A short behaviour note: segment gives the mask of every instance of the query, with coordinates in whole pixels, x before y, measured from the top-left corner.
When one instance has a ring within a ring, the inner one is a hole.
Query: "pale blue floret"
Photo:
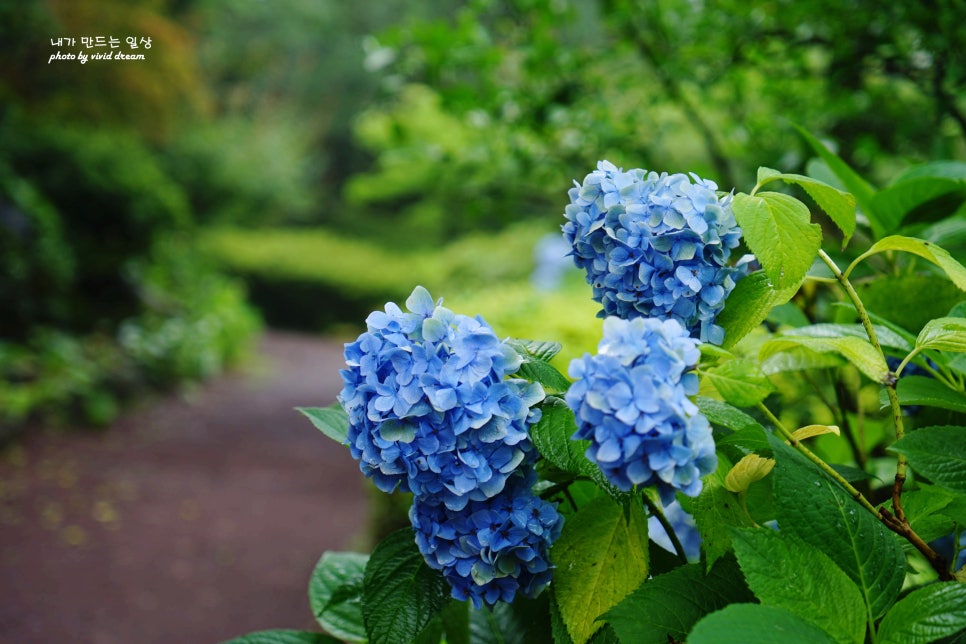
[[[691,334],[705,342],[722,344],[725,332],[715,321],[736,281],[748,272],[747,260],[743,259],[734,266],[729,265],[731,250],[739,244],[741,233],[731,210],[731,195],[718,198],[716,184],[693,175],[658,173],[636,169],[625,172],[602,160],[597,169],[569,191],[571,202],[565,209],[564,237],[571,244],[574,263],[586,272],[594,297],[604,307],[600,316],[673,318],[681,322]]]
[[[691,400],[698,390],[697,376],[691,371],[699,358],[698,342],[674,319],[636,318],[631,321],[609,316],[604,322],[604,334],[596,355],[587,354],[571,362],[569,372],[576,381],[566,393],[566,402],[574,413],[578,429],[572,439],[589,439],[591,443],[586,452],[588,459],[597,464],[611,483],[625,491],[637,486],[656,486],[663,499],[670,503],[676,490],[695,497],[702,488],[701,477],[715,469],[717,462],[710,425]]]

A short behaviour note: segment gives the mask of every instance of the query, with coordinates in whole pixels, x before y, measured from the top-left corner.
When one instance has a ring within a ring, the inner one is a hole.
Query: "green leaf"
[[[694,401],[700,412],[713,424],[730,429],[735,432],[747,429],[753,429],[762,430],[762,426],[753,418],[744,412],[725,402],[706,397],[698,396]]]
[[[697,623],[687,640],[688,644],[805,644],[833,644],[835,640],[816,626],[781,608],[756,604],[743,603],[730,605],[721,610],[709,615]]]
[[[506,342],[524,358],[535,358],[544,362],[548,362],[560,352],[562,346],[559,342],[511,339]]]
[[[775,290],[764,271],[755,271],[738,280],[734,289],[728,298],[726,305],[715,321],[725,330],[725,338],[722,346],[726,349],[732,347],[745,336],[760,325],[774,308],[789,301],[799,289],[800,283],[783,289]]]
[[[774,490],[780,529],[823,551],[858,586],[872,619],[880,618],[899,595],[905,575],[905,557],[895,535],[887,530],[874,516],[853,500],[849,494],[814,465],[774,435],[769,435],[777,465],[774,474]]]
[[[817,626],[840,642],[863,643],[867,626],[866,608],[859,590],[849,577],[818,549],[766,528],[734,530],[732,536],[736,555],[748,585],[763,604],[782,608]]]
[[[315,568],[310,579],[308,593],[311,608],[318,622],[326,631],[343,640],[351,642],[363,642],[367,638],[362,613],[362,599],[364,571],[369,555],[349,552],[326,552],[320,559]]]
[[[742,230],[745,241],[757,258],[775,289],[782,290],[798,286],[811,266],[821,245],[821,230],[818,225],[810,223],[810,215],[807,207],[792,197],[780,193],[764,192],[752,197],[741,193],[734,196],[733,211]]]
[[[306,416],[313,424],[317,428],[330,438],[341,444],[347,444],[347,438],[349,423],[347,414],[337,402],[329,407],[321,408],[296,407],[296,410]]]
[[[867,217],[874,233],[877,238],[884,234],[884,228],[875,210],[873,203],[875,188],[860,176],[839,157],[806,130],[796,125],[797,129],[801,135],[834,174],[842,183],[846,190],[854,196],[859,207]]]
[[[728,403],[741,407],[748,407],[755,406],[774,391],[774,387],[762,372],[757,362],[749,359],[736,359],[717,366],[706,369],[700,373],[708,380]]]
[[[887,319],[903,330],[919,330],[931,319],[947,316],[951,307],[963,299],[963,292],[954,284],[933,274],[878,275],[874,280],[853,283],[856,291],[867,310],[876,322],[885,325]],[[911,343],[915,343],[915,334],[911,334]]]
[[[892,232],[899,228],[907,216],[918,207],[938,198],[948,195],[955,198],[954,204],[966,199],[966,181],[942,177],[923,177],[911,177],[881,190],[873,197],[873,205],[881,220],[886,233]]]
[[[928,644],[953,635],[966,628],[966,583],[947,582],[933,584],[913,591],[902,599],[888,612],[880,625],[878,635],[878,644]]]
[[[855,230],[856,222],[856,201],[854,196],[817,179],[803,175],[780,173],[772,170],[775,174],[768,173],[763,182],[762,170],[760,167],[758,175],[758,186],[762,185],[768,181],[779,180],[802,187],[822,210],[827,214],[832,221],[843,233],[843,246],[847,244]]]
[[[966,268],[955,259],[944,249],[934,243],[919,239],[909,237],[894,235],[882,239],[875,243],[871,248],[856,259],[846,272],[846,277],[856,265],[864,259],[872,255],[888,251],[899,251],[914,254],[931,262],[944,271],[949,279],[961,290],[966,290]]]
[[[761,361],[762,372],[769,375],[790,371],[799,371],[813,369],[820,369],[840,366],[846,364],[846,360],[836,353],[820,353],[802,346],[789,346],[782,348],[779,352],[769,355]]]
[[[340,644],[340,641],[322,633],[308,632],[285,629],[276,629],[254,632],[225,642],[222,644]]]
[[[828,338],[839,337],[857,337],[866,341],[868,336],[864,326],[860,324],[844,324],[820,323],[795,328],[793,334],[797,336],[803,335],[807,336]],[[879,342],[880,346],[891,348],[907,352],[913,348],[909,341],[900,334],[886,326],[874,323],[873,327]]]
[[[500,602],[491,608],[476,609],[469,606],[470,632],[469,644],[553,644],[549,611],[549,592],[545,592],[535,599],[529,599],[518,594],[511,604]],[[448,638],[446,644],[459,644]]]
[[[949,388],[932,378],[912,375],[901,377],[897,384],[897,392],[900,404],[905,405],[919,405],[935,407],[966,413],[966,396]]]
[[[647,521],[641,508],[631,502],[628,517],[620,505],[603,495],[582,508],[565,522],[562,534],[551,550],[551,558],[556,567],[553,582],[558,607],[568,632],[576,644],[583,644],[602,626],[596,620],[644,582],[648,574],[648,552]]]
[[[820,353],[837,353],[854,365],[863,373],[875,382],[883,384],[890,372],[883,357],[868,341],[858,337],[819,337],[789,333],[777,337],[765,343],[760,349],[759,358],[763,364],[772,356],[798,346]]]
[[[529,357],[522,363],[520,367],[514,375],[532,382],[537,382],[541,384],[547,392],[554,393],[561,393],[566,392],[571,383],[569,380],[554,367],[544,360],[533,357]]]
[[[892,445],[890,449],[906,456],[910,466],[936,484],[961,493],[966,493],[966,427],[958,426],[933,426],[918,429],[909,433]]]
[[[724,557],[717,562],[705,576],[702,564],[685,565],[649,580],[605,614],[604,618],[613,628],[621,641],[639,644],[666,644],[671,641],[684,641],[692,627],[703,617],[732,603],[753,601],[753,597],[744,582],[733,557]]]
[[[752,527],[753,521],[743,509],[738,495],[725,488],[725,479],[732,466],[724,457],[719,454],[718,467],[715,473],[705,478],[702,491],[692,502],[691,513],[694,518],[702,538],[702,545],[709,569],[719,559],[732,550],[731,535],[731,527]]]
[[[953,352],[966,352],[966,318],[958,317],[944,317],[929,321],[922,329],[917,338],[916,344],[917,348]]]
[[[440,573],[429,568],[416,547],[413,530],[409,528],[404,528],[392,533],[376,546],[365,568],[362,611],[369,641],[375,644],[385,643],[390,644],[414,639],[430,621],[446,604],[449,599],[449,586]]]
[[[590,440],[571,440],[571,436],[577,431],[573,413],[562,399],[550,396],[546,398],[541,407],[542,412],[541,419],[530,428],[531,439],[542,457],[561,470],[576,475],[592,477],[599,473],[597,466],[586,458],[585,451],[590,444]]]

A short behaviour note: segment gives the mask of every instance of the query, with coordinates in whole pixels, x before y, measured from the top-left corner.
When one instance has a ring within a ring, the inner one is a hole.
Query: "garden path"
[[[215,643],[250,631],[271,628],[314,628],[305,584],[322,551],[353,549],[362,535],[367,514],[364,481],[348,452],[320,434],[292,407],[332,404],[340,387],[341,343],[315,337],[269,332],[261,339],[256,358],[246,370],[220,377],[194,391],[143,404],[103,431],[37,431],[0,455],[0,642],[15,644],[58,642],[86,644],[143,643]]]

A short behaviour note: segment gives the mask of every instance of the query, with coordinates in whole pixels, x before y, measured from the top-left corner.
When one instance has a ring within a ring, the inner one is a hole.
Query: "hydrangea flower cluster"
[[[596,355],[585,354],[569,363],[569,375],[577,380],[566,393],[566,402],[575,414],[578,429],[572,438],[592,440],[585,455],[599,467],[611,483],[626,492],[636,485],[656,485],[665,505],[672,503],[676,490],[695,497],[702,488],[701,477],[716,469],[717,459],[710,425],[689,397],[697,393],[698,377],[691,370],[699,358],[698,341],[688,335],[687,331],[676,319],[636,318],[630,321],[608,316],[603,325],[604,333]]]
[[[416,531],[417,543],[429,566],[442,571],[452,588],[452,595],[459,600],[471,599],[478,609],[484,604],[493,605],[498,601],[511,602],[518,590],[528,596],[535,596],[550,582],[551,569],[547,556],[548,547],[560,536],[562,520],[554,505],[533,494],[531,490],[537,478],[533,467],[524,467],[513,474],[503,492],[483,501],[470,501],[462,510],[454,511],[443,505],[424,502],[417,497],[410,511],[410,519]]]
[[[367,317],[368,330],[344,348],[347,368],[341,371],[344,385],[338,399],[350,418],[347,439],[352,456],[360,461],[360,468],[382,491],[406,490],[416,496],[411,518],[420,536],[417,542],[428,563],[444,572],[457,598],[471,597],[475,603],[512,596],[518,587],[526,593],[537,593],[549,579],[547,552],[563,521],[554,508],[531,494],[534,478],[530,476],[537,455],[527,430],[542,414],[535,405],[545,397],[541,385],[507,377],[521,366],[522,358],[510,346],[500,341],[482,318],[456,314],[436,303],[425,289],[417,286],[406,302],[408,313],[393,303]],[[484,511],[502,523],[534,508],[541,520],[526,524],[526,534],[508,529],[506,539],[482,542],[478,531],[472,530],[476,541],[467,541],[468,533],[459,532],[458,543],[446,545],[440,541],[480,520]]]
[[[701,341],[721,345],[725,331],[714,322],[736,282],[749,270],[745,257],[734,266],[728,264],[731,252],[740,242],[741,233],[731,209],[731,195],[718,199],[716,184],[693,175],[659,173],[636,169],[625,172],[606,161],[600,161],[597,169],[569,191],[570,202],[565,211],[564,237],[573,247],[572,256],[576,265],[587,272],[587,282],[592,285],[594,299],[603,305],[601,317],[616,316],[621,318],[654,317],[677,319]]]

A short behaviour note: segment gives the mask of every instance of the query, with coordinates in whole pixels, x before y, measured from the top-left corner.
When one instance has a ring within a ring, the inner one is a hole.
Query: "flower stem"
[[[675,550],[678,557],[683,564],[687,564],[688,560],[684,548],[670,523],[667,519],[659,505],[655,504],[650,498],[644,490],[641,495],[644,503],[652,515],[656,517],[658,521],[664,529]]]

